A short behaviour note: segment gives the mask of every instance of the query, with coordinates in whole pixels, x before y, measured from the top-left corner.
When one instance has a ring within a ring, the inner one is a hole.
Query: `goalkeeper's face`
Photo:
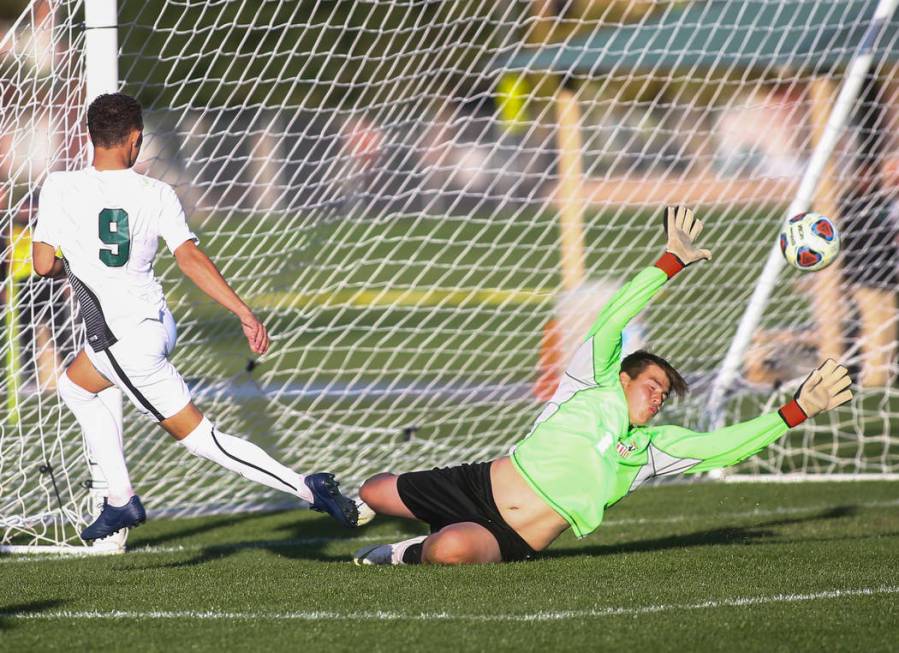
[[[646,424],[660,411],[670,391],[670,380],[662,368],[654,364],[649,364],[635,377],[631,377],[625,372],[620,372],[620,378],[627,402],[630,424],[637,426]]]

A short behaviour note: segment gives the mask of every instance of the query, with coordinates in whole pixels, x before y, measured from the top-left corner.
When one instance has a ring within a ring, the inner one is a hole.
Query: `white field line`
[[[492,615],[437,612],[408,613],[385,611],[339,612],[333,611],[255,612],[187,611],[58,611],[36,612],[0,612],[0,619],[34,620],[207,620],[252,621],[264,620],[281,621],[360,621],[454,621],[477,622],[545,622],[618,616],[632,616],[656,613],[765,605],[775,603],[791,603],[899,593],[899,586],[821,591],[804,594],[783,594],[755,597],[738,597],[683,604],[664,604],[628,607],[600,607],[592,609]]]
[[[390,542],[411,536],[408,532],[383,533],[385,534],[353,537],[319,537],[297,538],[282,540],[263,540],[252,542],[212,544],[195,544],[168,546],[146,546],[130,547],[126,550],[128,554],[168,554],[198,552],[206,549],[227,550],[293,548],[293,547],[340,542],[362,543],[379,541]],[[62,561],[77,558],[100,558],[104,557],[95,553],[81,553],[78,546],[73,546],[71,552],[53,553],[42,555],[21,554],[10,557],[0,557],[0,564],[9,563],[23,563],[53,561]]]
[[[390,542],[400,538],[410,537],[408,532],[395,532],[376,535],[352,537],[315,537],[239,543],[235,544],[196,544],[169,546],[140,546],[127,549],[129,554],[166,554],[195,552],[210,548],[216,548],[220,550],[258,548],[263,549],[282,548],[339,542],[365,543],[377,541]],[[803,506],[709,514],[688,513],[666,517],[615,519],[607,519],[602,522],[601,529],[620,527],[678,523],[714,518],[719,519],[737,519],[773,517],[823,511],[843,507],[839,505],[827,504]],[[71,552],[41,555],[16,555],[0,557],[0,564],[9,563],[26,563],[89,557],[95,557],[96,554],[79,553],[78,547],[73,547]],[[849,507],[866,509],[893,508],[899,507],[899,499],[891,501],[878,501],[850,504]]]

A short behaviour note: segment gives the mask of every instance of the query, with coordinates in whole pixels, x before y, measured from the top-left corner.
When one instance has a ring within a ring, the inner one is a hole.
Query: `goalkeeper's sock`
[[[223,433],[204,417],[198,426],[185,438],[180,441],[192,454],[212,461],[248,479],[278,490],[293,494],[310,503],[314,501],[311,491],[304,482],[304,476],[295,472],[280,464],[259,447],[246,440]]]
[[[124,456],[121,427],[121,422],[98,395],[82,388],[75,384],[64,371],[59,377],[56,388],[64,402],[73,413],[81,428],[92,459],[96,462],[108,485],[108,503],[114,507],[125,506],[134,494]]]
[[[408,565],[417,564],[421,564],[423,552],[423,539],[408,546],[402,553],[401,557],[402,563]]]

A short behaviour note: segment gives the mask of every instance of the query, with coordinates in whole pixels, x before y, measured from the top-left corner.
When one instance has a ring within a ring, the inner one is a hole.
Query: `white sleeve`
[[[162,203],[160,219],[160,234],[164,239],[169,250],[173,253],[180,245],[189,240],[199,242],[197,236],[192,232],[187,224],[185,214],[179,199],[172,188],[166,185],[162,194]]]
[[[38,214],[37,224],[31,240],[48,244],[56,248],[60,247],[60,224],[63,218],[62,203],[57,186],[52,180],[52,175],[48,175],[42,187],[39,195]]]

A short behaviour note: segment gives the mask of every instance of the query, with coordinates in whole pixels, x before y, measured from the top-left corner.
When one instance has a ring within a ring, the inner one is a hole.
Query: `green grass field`
[[[899,641],[899,484],[870,482],[785,485],[697,484],[644,489],[611,510],[599,531],[579,542],[566,534],[539,561],[460,568],[358,568],[347,559],[363,543],[394,540],[419,531],[410,523],[382,519],[357,532],[345,532],[318,515],[302,512],[236,515],[174,521],[154,520],[132,533],[128,555],[88,558],[0,557],[0,642],[6,651],[105,650],[167,651],[292,650],[560,650],[895,651]]]

